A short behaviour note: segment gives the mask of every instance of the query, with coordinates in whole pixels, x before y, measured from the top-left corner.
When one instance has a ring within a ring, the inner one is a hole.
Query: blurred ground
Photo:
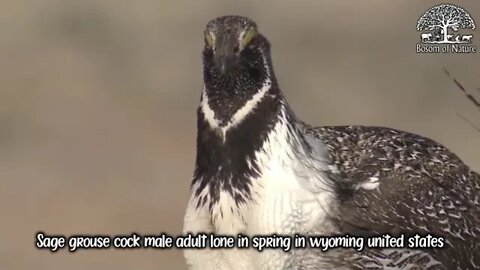
[[[474,122],[480,122],[480,114],[462,95],[441,69],[445,67],[469,88],[480,87],[480,53],[472,55],[416,54],[414,49],[420,35],[415,29],[417,18],[437,1],[333,1],[304,0],[300,1],[271,0],[267,1],[222,0],[198,1],[93,1],[22,0],[1,2],[0,8],[0,269],[185,269],[183,259],[179,250],[87,250],[71,254],[64,250],[55,254],[34,248],[34,234],[40,230],[53,234],[75,234],[180,233],[195,153],[195,112],[202,83],[200,54],[203,44],[203,26],[213,17],[229,14],[245,15],[254,19],[273,45],[273,59],[280,85],[300,118],[317,125],[363,124],[394,127],[425,135],[445,144],[475,169],[480,171],[480,135],[456,115],[461,113]],[[480,26],[480,2],[472,0],[460,2]],[[480,48],[480,33],[473,31],[475,44]]]

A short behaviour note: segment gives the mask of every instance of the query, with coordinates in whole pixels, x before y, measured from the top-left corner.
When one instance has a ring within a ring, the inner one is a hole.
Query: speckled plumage
[[[313,249],[298,249],[286,253],[280,250],[267,250],[260,253],[250,250],[185,250],[189,270],[213,270],[240,269],[272,270],[357,269],[475,269],[480,266],[480,177],[451,152],[440,144],[422,136],[388,128],[356,126],[312,127],[298,120],[278,87],[270,57],[270,44],[264,36],[256,33],[256,24],[247,18],[235,16],[224,16],[208,22],[203,54],[204,70],[204,87],[197,115],[197,155],[191,195],[185,216],[184,233],[197,233],[201,232],[234,235],[282,234],[331,235],[347,234],[366,237],[381,234],[399,235],[428,234],[446,237],[446,247],[437,249],[366,249],[360,252],[349,249],[336,249],[326,252]]]
[[[331,127],[306,128],[308,133],[313,134],[327,145],[330,160],[337,166],[343,178],[359,180],[377,176],[381,183],[378,189],[371,191],[360,190],[340,198],[340,209],[338,223],[341,231],[363,235],[381,234],[385,233],[396,234],[430,234],[446,237],[447,247],[439,249],[427,249],[426,252],[444,265],[432,269],[475,269],[480,263],[480,176],[463,163],[460,158],[439,143],[421,136],[398,130],[380,127],[352,126],[335,126]],[[373,255],[381,253],[377,250]]]

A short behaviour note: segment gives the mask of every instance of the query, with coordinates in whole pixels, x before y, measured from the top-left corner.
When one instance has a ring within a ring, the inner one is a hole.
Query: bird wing
[[[418,179],[419,183],[409,183],[403,179],[383,179],[378,189],[372,191],[360,190],[350,199],[343,202],[340,208],[336,221],[340,229],[344,233],[365,236],[371,236],[383,234],[397,235],[404,234],[411,237],[417,234],[421,236],[431,235],[435,237],[444,237],[445,248],[431,248],[431,246],[412,246],[418,250],[422,247],[427,248],[432,256],[450,269],[472,269],[480,264],[480,233],[478,225],[480,219],[479,208],[473,204],[471,200],[464,200],[465,194],[458,194],[452,187],[459,178],[450,176],[446,177],[453,185],[445,187],[430,179]],[[476,182],[480,181],[478,174],[472,174]]]
[[[357,183],[372,178],[378,179],[378,187],[372,190],[351,186],[339,191],[339,212],[335,219],[342,232],[364,236],[383,234],[399,235],[428,234],[445,237],[445,248],[429,249],[428,253],[452,269],[457,268],[465,269],[480,266],[480,178],[479,174],[475,173],[456,156],[443,146],[427,138],[401,131],[377,127],[348,126],[350,127],[325,127],[317,129],[315,134],[327,145],[332,162],[336,164],[344,178],[353,180]]]

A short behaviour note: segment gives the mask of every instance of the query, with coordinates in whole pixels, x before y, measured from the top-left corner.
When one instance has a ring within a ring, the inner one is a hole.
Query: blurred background
[[[131,1],[111,0],[99,1],[20,0],[1,2],[0,10],[0,269],[186,269],[180,250],[83,250],[72,254],[65,250],[54,253],[34,248],[35,234],[40,230],[50,234],[157,234],[164,232],[175,235],[180,233],[195,157],[195,112],[202,86],[201,53],[205,23],[216,16],[232,14],[245,15],[255,20],[264,34],[270,39],[275,70],[281,87],[299,117],[314,125],[334,125],[357,124],[394,127],[430,137],[446,145],[476,170],[480,172],[480,134],[460,118],[459,114],[480,125],[480,113],[462,94],[441,68],[446,68],[474,94],[480,86],[480,54],[417,54],[414,49],[421,36],[415,29],[418,18],[438,1],[361,1],[276,0],[260,1],[250,0],[164,1],[143,0]],[[472,0],[458,3],[470,13],[480,28],[480,1]],[[480,31],[475,30],[473,42],[480,49]]]

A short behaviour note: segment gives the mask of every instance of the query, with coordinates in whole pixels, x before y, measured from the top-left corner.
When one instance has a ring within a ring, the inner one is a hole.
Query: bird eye
[[[208,32],[205,32],[205,38],[206,42],[209,47],[213,47],[213,42],[214,44],[213,36],[209,33],[211,32],[206,31]]]
[[[255,36],[257,34],[256,30],[252,28],[253,29],[248,30],[244,35],[242,39],[242,47],[244,47],[248,45]]]

